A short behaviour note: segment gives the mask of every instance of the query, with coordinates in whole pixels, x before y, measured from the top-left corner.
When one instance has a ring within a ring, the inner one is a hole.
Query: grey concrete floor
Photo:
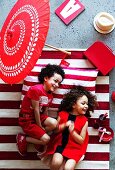
[[[115,51],[115,28],[114,31],[108,34],[104,35],[99,33],[94,29],[93,24],[93,20],[96,14],[100,12],[108,12],[114,16],[115,18],[115,0],[80,0],[85,6],[85,10],[67,26],[55,15],[55,9],[65,0],[58,0],[60,1],[54,0],[50,0],[50,11],[51,9],[50,16],[51,16],[50,21],[50,27],[47,38],[46,43],[61,48],[74,48],[76,49],[81,48],[85,49],[89,47],[91,44],[97,40],[103,41],[105,43],[114,51]],[[110,73],[110,120],[110,124],[113,130],[115,131],[115,125],[114,127],[115,121],[115,104],[111,100],[111,95],[112,91],[115,91],[115,67]],[[17,0],[0,0],[0,27],[1,29],[4,22],[4,21],[12,7],[16,1]],[[115,138],[111,143],[110,152],[111,150],[110,166],[110,170],[114,170],[115,168]]]

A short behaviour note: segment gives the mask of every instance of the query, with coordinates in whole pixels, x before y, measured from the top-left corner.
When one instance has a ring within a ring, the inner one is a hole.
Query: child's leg
[[[45,130],[48,132],[53,130],[57,127],[58,123],[56,119],[49,117],[44,121]]]
[[[74,170],[76,165],[76,161],[72,159],[68,159],[65,164],[64,169],[65,170]]]
[[[18,134],[16,138],[17,142],[17,146],[19,153],[23,156],[25,156],[27,152],[27,143],[31,143],[35,144],[35,148],[37,148],[36,150],[38,150],[38,147],[41,151],[41,149],[39,148],[40,147],[36,145],[41,144],[39,145],[44,146],[49,142],[50,138],[46,133],[39,139],[33,138],[34,137],[29,137],[24,134]],[[44,148],[42,147],[42,152],[47,148]]]
[[[62,155],[59,153],[54,153],[51,163],[50,168],[50,170],[59,170],[59,169],[61,166],[64,160]]]
[[[40,139],[36,139],[31,137],[28,137],[27,135],[26,140],[29,144],[30,143],[44,145],[48,144],[49,140],[50,142],[50,137],[45,133]]]

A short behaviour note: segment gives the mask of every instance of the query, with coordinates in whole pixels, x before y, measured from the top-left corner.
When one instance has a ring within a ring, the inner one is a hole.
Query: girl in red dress
[[[96,96],[93,95],[84,88],[85,87],[78,86],[66,94],[65,95],[63,99],[59,108],[59,112],[58,121],[59,125],[56,131],[56,134],[53,134],[47,148],[47,150],[45,154],[43,159],[48,158],[49,155],[52,155],[52,158],[50,162],[50,169],[53,170],[59,170],[63,163],[64,161],[64,170],[74,170],[76,163],[78,163],[86,151],[88,143],[88,130],[87,132],[88,126],[88,121],[87,117],[91,116],[90,115],[89,111],[94,111],[94,109],[97,105]]]

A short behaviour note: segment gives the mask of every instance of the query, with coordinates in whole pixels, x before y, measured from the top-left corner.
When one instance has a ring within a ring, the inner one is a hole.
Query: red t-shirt
[[[42,112],[43,108],[44,107],[48,107],[50,105],[53,98],[52,94],[49,93],[44,90],[43,84],[37,84],[39,85],[32,86],[30,87],[22,102],[21,111],[21,113],[33,113],[33,109],[32,107],[31,100],[39,101],[40,108],[40,112]]]

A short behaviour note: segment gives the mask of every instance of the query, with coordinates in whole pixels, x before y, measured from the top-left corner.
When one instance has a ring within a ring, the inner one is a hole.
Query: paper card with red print
[[[55,11],[55,12],[60,19],[67,25],[77,16],[85,9],[84,5],[79,1],[77,0],[65,0]]]

